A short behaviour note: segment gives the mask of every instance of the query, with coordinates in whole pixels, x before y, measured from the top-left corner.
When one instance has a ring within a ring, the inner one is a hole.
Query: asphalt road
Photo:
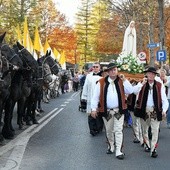
[[[170,150],[170,129],[167,129],[164,121],[161,124],[159,139],[158,156],[157,158],[151,158],[149,153],[144,152],[144,149],[138,144],[133,144],[133,135],[132,128],[124,128],[124,144],[125,160],[117,160],[114,154],[110,155],[106,154],[107,147],[104,130],[99,136],[92,137],[89,133],[87,119],[87,115],[83,112],[78,111],[78,107],[80,103],[80,97],[79,92],[70,92],[51,100],[49,104],[42,104],[45,112],[39,119],[39,125],[33,125],[21,131],[17,130],[17,126],[15,124],[16,131],[16,135],[15,139],[8,141],[6,145],[0,148],[0,170],[9,170],[7,169],[16,170],[118,170],[144,170],[170,170],[169,156]]]

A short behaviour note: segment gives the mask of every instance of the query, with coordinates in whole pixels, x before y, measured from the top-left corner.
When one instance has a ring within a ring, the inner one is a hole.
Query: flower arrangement
[[[139,63],[139,61],[137,57],[133,57],[130,53],[129,55],[125,57],[126,56],[122,56],[120,55],[117,60],[118,68],[119,71],[124,71],[126,72],[135,74],[136,73],[143,73],[144,69],[144,68],[143,64]]]

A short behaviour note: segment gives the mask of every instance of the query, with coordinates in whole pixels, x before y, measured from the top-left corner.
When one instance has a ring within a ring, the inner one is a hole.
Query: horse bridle
[[[47,57],[43,59],[42,63],[41,64],[43,65],[39,65],[39,70],[40,68],[42,72],[42,76],[37,79],[38,80],[44,80],[48,75],[49,77],[50,73],[48,73],[44,75],[44,67],[45,69],[44,65],[46,64],[46,61],[49,56],[47,56]],[[54,66],[53,64],[52,68]],[[51,70],[51,67],[50,68]]]
[[[57,64],[56,62],[55,64],[53,64],[50,68],[53,73],[53,68],[58,65]],[[43,61],[42,65],[45,63],[48,58],[50,58],[50,56],[46,56],[44,60]]]
[[[50,75],[52,73],[48,73],[44,75],[43,74],[43,78],[44,78]],[[45,63],[44,64],[45,66]],[[44,66],[44,68],[45,68],[45,67]]]
[[[9,70],[9,62],[6,58],[6,57],[3,56],[1,52],[1,49],[0,51],[0,82],[4,82],[3,77],[3,59],[6,60],[7,65],[6,63],[7,67],[7,70]]]
[[[9,60],[7,56],[6,58],[5,55],[2,55],[2,49],[1,51],[2,47],[7,46],[9,46],[7,44],[3,44],[1,47],[0,51],[2,58],[4,56],[7,61],[8,61],[9,65],[13,66],[14,70],[15,68],[18,69],[18,67],[10,62],[18,55],[15,53],[14,54]],[[13,50],[12,48],[11,50]]]
[[[43,64],[41,65],[38,66],[38,67],[41,71],[42,72],[41,77],[39,77],[38,76],[37,81],[41,81],[42,79],[42,82],[45,78],[46,77],[51,73],[44,75],[44,68]],[[45,63],[44,62],[44,64],[45,64]]]
[[[24,48],[20,49],[22,50],[18,50],[19,54],[23,57],[22,58],[26,64],[27,68],[26,66],[26,70],[31,70],[31,67],[24,58],[22,52],[22,51],[26,49]]]

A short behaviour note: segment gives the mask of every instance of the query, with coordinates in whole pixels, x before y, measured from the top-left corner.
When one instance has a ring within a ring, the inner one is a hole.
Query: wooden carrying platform
[[[144,74],[136,73],[137,74],[133,73],[122,72],[120,70],[118,74],[120,74],[118,75],[123,74],[125,77],[126,78],[130,81],[133,80],[138,81],[138,82],[143,80],[144,76]]]

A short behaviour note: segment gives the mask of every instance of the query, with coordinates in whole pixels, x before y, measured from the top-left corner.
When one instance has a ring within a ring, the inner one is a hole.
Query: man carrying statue
[[[126,98],[125,94],[129,94],[133,93],[133,88],[131,84],[124,76],[125,75],[119,75],[118,77],[118,69],[116,63],[109,63],[109,64],[106,70],[104,70],[108,72],[108,76],[101,78],[96,85],[94,91],[93,96],[91,102],[91,108],[92,110],[91,115],[93,118],[97,118],[99,116],[103,116],[103,118],[106,130],[106,135],[108,142],[108,149],[106,153],[109,154],[115,153],[117,159],[124,159],[124,153],[122,152],[123,138],[123,133],[124,115],[127,110]]]

